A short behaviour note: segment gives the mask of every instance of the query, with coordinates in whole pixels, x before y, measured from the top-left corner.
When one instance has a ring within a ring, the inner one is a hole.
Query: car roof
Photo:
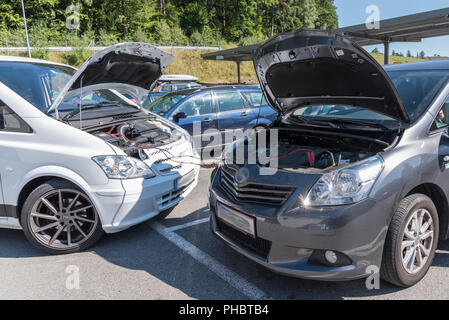
[[[180,81],[191,82],[198,81],[198,78],[194,76],[189,75],[177,74],[165,74],[167,75],[162,75],[159,79],[159,81],[169,81],[167,82],[174,81]]]
[[[63,66],[75,69],[75,68],[69,65],[64,64],[46,60],[32,58],[24,57],[12,56],[0,55],[0,61],[15,62],[33,63],[37,63],[51,65]]]
[[[400,64],[396,64],[384,66],[385,71],[406,71],[411,70],[409,71],[430,70],[448,70],[449,72],[449,59],[445,60],[441,60],[427,61],[407,63]]]
[[[199,92],[204,92],[216,90],[224,90],[222,91],[239,89],[239,90],[243,89],[252,90],[260,90],[260,86],[246,85],[216,85],[212,86],[206,86],[198,88],[191,88],[174,91],[168,94],[183,94],[188,95]]]
[[[163,82],[159,85],[162,86],[174,85],[187,84],[195,84],[200,85],[199,83],[192,81],[184,81],[180,82],[177,81],[173,82]]]

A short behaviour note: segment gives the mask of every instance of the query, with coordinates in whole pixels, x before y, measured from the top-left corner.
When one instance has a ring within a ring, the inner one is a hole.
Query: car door
[[[7,211],[7,205],[12,207],[11,196],[9,198],[9,202],[7,202],[8,198],[3,191],[10,186],[16,184],[18,178],[16,172],[12,172],[12,168],[20,162],[20,147],[22,139],[26,141],[29,134],[31,134],[32,130],[25,121],[21,118],[0,99],[0,218],[8,216]]]
[[[181,103],[172,114],[171,119],[175,120],[177,114],[183,114],[184,117],[178,119],[177,124],[179,125],[191,134],[194,140],[194,145],[196,149],[200,149],[207,145],[211,141],[211,136],[216,134],[217,130],[217,114],[216,114],[213,102],[213,95],[208,91],[207,93],[201,93],[193,95]]]
[[[241,93],[246,100],[251,105],[252,109],[251,121],[249,123],[249,127],[253,128],[257,126],[266,126],[270,124],[275,120],[277,116],[277,112],[272,108],[268,104],[261,90],[242,90]]]
[[[233,91],[219,91],[215,92],[218,109],[218,128],[223,134],[227,130],[231,130],[240,129],[244,130],[248,129],[251,122],[257,118],[258,110],[257,108],[253,108],[247,103],[238,90]]]
[[[449,97],[439,111],[436,116],[430,129],[430,137],[433,137],[439,139],[438,148],[438,166],[440,167],[441,173],[440,179],[442,179],[441,183],[445,188],[446,193],[449,193],[449,130]]]

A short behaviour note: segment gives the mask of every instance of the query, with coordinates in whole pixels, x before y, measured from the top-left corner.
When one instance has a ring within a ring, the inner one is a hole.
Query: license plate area
[[[232,209],[219,203],[217,205],[217,212],[216,214],[218,218],[231,226],[236,229],[244,233],[253,237],[256,237],[255,228],[255,219]]]

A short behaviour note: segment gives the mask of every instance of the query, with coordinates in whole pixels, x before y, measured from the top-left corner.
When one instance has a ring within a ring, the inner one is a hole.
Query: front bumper
[[[99,213],[103,228],[106,233],[115,233],[152,218],[159,214],[160,212],[168,209],[176,205],[190,193],[195,187],[198,181],[199,170],[199,166],[195,165],[184,165],[174,173],[166,175],[159,174],[155,177],[147,179],[141,179],[117,180],[121,185],[121,191],[117,189],[115,193],[113,192],[106,193],[101,190],[96,191],[92,197]]]
[[[367,199],[354,205],[330,207],[325,209],[311,208],[299,208],[291,209],[290,204],[286,204],[290,209],[283,207],[278,209],[278,213],[273,216],[261,215],[254,211],[247,210],[249,204],[238,203],[221,188],[219,180],[219,171],[211,185],[209,196],[209,205],[211,212],[211,229],[216,236],[235,250],[254,261],[278,273],[301,278],[339,281],[357,279],[370,276],[370,266],[380,267],[384,242],[388,227],[388,221],[380,217],[379,213],[391,212],[393,205],[388,201],[379,202],[372,199]],[[222,221],[216,215],[217,202],[254,218],[256,227],[256,239],[245,236]],[[326,250],[336,251],[348,260],[344,265],[332,265],[316,260],[317,255],[322,253]]]

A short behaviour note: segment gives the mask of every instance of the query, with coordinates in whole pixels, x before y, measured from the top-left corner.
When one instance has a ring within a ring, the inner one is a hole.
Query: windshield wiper
[[[374,128],[386,130],[391,130],[391,129],[384,125],[379,123],[361,120],[347,119],[340,119],[333,118],[328,120],[333,122],[333,123],[337,122],[340,126],[345,124],[349,124],[359,126],[366,126],[372,128]]]
[[[107,106],[114,106],[118,104],[119,104],[119,102],[113,101],[110,101],[106,102],[101,102],[85,104],[82,104],[80,108],[75,109],[71,112],[66,115],[62,118],[63,122],[68,120],[74,116],[80,113],[80,111],[88,110],[97,109]]]
[[[317,120],[311,119],[307,119],[303,117],[299,116],[293,116],[292,118],[295,120],[297,120],[302,123],[307,125],[318,126],[324,126],[334,128],[339,128],[341,127],[332,122],[326,121]]]

